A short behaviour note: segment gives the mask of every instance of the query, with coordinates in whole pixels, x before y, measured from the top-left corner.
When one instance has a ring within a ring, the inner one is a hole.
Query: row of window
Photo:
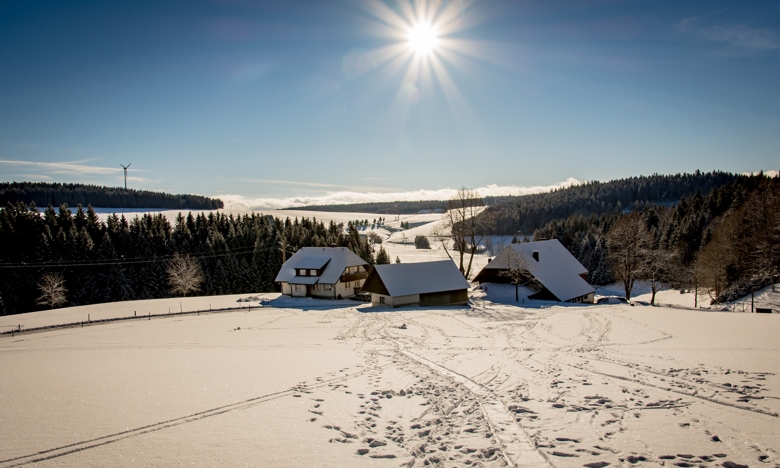
[[[328,292],[332,290],[332,285],[328,284],[317,284],[313,286],[315,291],[323,291]],[[356,289],[361,287],[359,281],[352,282],[344,283],[345,288],[349,288],[351,287]],[[295,292],[299,292],[303,291],[303,285],[295,284]]]

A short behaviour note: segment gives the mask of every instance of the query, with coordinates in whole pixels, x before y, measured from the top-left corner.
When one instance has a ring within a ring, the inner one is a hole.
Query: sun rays
[[[392,5],[380,0],[366,0],[363,4],[365,11],[375,20],[371,26],[371,32],[391,42],[385,46],[369,51],[376,68],[377,85],[385,86],[400,80],[396,99],[404,108],[440,91],[446,99],[456,119],[460,120],[468,114],[468,108],[449,70],[457,69],[464,70],[467,65],[468,59],[478,57],[477,43],[456,36],[475,24],[470,1],[411,0],[400,0]]]

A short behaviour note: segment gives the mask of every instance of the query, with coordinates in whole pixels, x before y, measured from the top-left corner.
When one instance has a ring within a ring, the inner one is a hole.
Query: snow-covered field
[[[251,303],[254,309],[110,323],[0,337],[0,466],[388,466],[659,466],[722,466],[726,461],[749,466],[779,466],[778,413],[780,409],[780,316],[619,305],[571,306],[537,303],[515,306],[508,287],[473,292],[472,307],[386,310],[347,301],[314,301],[254,295],[183,299],[182,308]],[[168,300],[98,305],[16,316],[42,325],[89,314],[118,314],[133,310],[166,311]]]

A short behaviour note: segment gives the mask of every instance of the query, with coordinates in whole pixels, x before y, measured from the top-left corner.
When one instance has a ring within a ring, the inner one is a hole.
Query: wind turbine
[[[120,165],[124,170],[124,176],[125,190],[127,190],[127,169],[130,167],[131,163],[130,163],[126,166],[125,166],[120,163]]]

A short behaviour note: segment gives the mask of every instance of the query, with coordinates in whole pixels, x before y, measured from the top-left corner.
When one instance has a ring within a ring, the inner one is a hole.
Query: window
[[[332,287],[331,289],[331,285],[325,285],[325,291],[331,291]]]
[[[300,285],[295,284],[297,285],[295,285],[295,290],[296,292],[300,292]]]
[[[385,298],[384,296],[380,296],[379,300],[381,304],[382,303],[385,303]]]
[[[303,269],[299,270],[299,276],[307,276],[307,270]]]
[[[313,270],[309,270],[309,276],[317,276],[316,270],[315,270],[311,269]]]

